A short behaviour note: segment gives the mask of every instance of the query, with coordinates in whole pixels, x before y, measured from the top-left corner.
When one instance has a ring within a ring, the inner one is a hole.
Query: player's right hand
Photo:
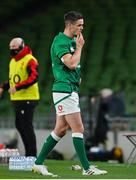
[[[77,36],[76,40],[76,44],[77,48],[82,48],[85,42],[83,37],[82,33],[79,33]]]

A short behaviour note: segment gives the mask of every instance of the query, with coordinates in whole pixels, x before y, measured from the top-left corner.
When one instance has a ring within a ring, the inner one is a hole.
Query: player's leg
[[[100,175],[105,174],[108,172],[104,170],[101,170],[91,165],[90,164],[87,158],[84,144],[83,135],[84,129],[81,116],[80,112],[78,112],[76,113],[70,114],[65,116],[65,118],[67,122],[71,128],[72,129],[72,133],[73,143],[78,156],[83,167],[83,175]]]
[[[42,165],[47,156],[50,152],[55,146],[59,141],[65,134],[67,129],[67,123],[64,121],[63,120],[64,117],[62,116],[57,116],[56,124],[54,129],[51,133],[47,138],[44,143],[39,155],[38,156],[35,162],[35,164],[40,165]]]
[[[38,156],[35,162],[35,166],[34,164],[32,171],[39,173],[43,175],[46,175],[53,176],[53,174],[49,172],[48,172],[47,168],[43,165],[44,161],[45,160],[47,156],[59,141],[65,134],[68,127],[67,123],[64,120],[64,116],[57,116],[56,125],[54,129],[51,133],[47,138],[44,143],[39,155]]]
[[[84,129],[81,118],[80,113],[79,111],[78,113],[76,113],[70,114],[65,116],[65,118],[67,122],[71,128],[72,129],[72,133],[73,143],[76,151],[79,157],[80,161],[82,165],[85,170],[89,169],[90,165],[90,164],[86,156],[85,148],[84,146],[83,135]]]
[[[90,169],[90,164],[88,160],[86,155],[84,143],[83,139],[84,127],[82,121],[81,115],[80,112],[79,101],[79,97],[77,93],[73,92],[70,97],[65,100],[65,104],[67,108],[67,114],[65,114],[65,118],[67,122],[72,130],[72,134],[73,142],[75,149],[79,157],[81,163],[83,167],[85,173],[84,173],[86,176],[86,170],[87,172],[87,176],[89,173],[89,175],[93,173],[94,175],[96,172],[94,174],[94,170]],[[105,173],[105,171],[102,172],[98,170],[97,174]]]

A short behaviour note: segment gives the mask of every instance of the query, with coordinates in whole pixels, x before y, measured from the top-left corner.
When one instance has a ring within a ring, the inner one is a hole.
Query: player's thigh
[[[66,122],[67,122],[72,130],[72,132],[79,132],[83,133],[84,131],[84,127],[82,121],[81,115],[80,112],[76,112],[78,113],[74,113],[66,115],[65,116]]]

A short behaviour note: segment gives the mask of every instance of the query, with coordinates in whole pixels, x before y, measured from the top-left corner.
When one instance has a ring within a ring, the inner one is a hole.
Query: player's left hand
[[[10,94],[14,94],[16,92],[16,88],[14,87],[11,87],[11,89],[10,87],[8,91]]]

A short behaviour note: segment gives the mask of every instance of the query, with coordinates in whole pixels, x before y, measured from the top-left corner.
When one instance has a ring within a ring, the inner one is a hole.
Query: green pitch
[[[124,164],[114,164],[102,162],[94,162],[91,164],[98,165],[99,168],[104,169],[108,171],[108,174],[104,175],[94,176],[95,175],[89,176],[82,176],[81,171],[75,171],[71,170],[71,166],[75,164],[79,164],[80,165],[77,161],[63,161],[51,160],[47,160],[46,164],[51,172],[58,175],[58,177],[52,178],[55,179],[136,179],[136,165],[131,165],[128,167]],[[51,177],[50,177],[39,175],[29,171],[9,171],[8,166],[4,165],[0,165],[0,179],[52,179]]]

